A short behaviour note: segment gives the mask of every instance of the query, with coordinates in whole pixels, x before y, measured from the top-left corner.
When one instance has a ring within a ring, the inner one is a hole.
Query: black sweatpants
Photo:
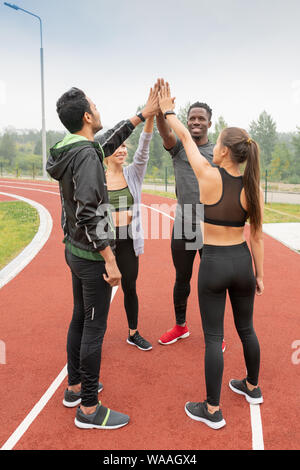
[[[178,325],[184,324],[186,320],[187,301],[190,294],[190,285],[193,269],[194,260],[198,250],[200,258],[202,253],[202,249],[187,249],[188,243],[193,243],[196,239],[188,240],[183,237],[176,240],[174,227],[173,227],[171,243],[171,249],[173,262],[176,272],[176,277],[173,292],[173,301],[175,313],[176,323]]]
[[[247,243],[229,246],[220,246],[204,245],[199,271],[198,286],[199,303],[205,342],[205,371],[207,402],[213,406],[219,406],[224,363],[222,349],[222,343],[224,335],[224,315],[227,290],[229,295],[232,307],[235,325],[242,343],[247,373],[247,381],[254,386],[258,384],[260,361],[260,346],[253,327],[253,310],[256,285],[256,280],[253,272],[252,259]]]
[[[116,251],[115,253],[117,265],[122,276],[121,280],[121,284],[124,295],[124,305],[127,317],[128,327],[133,330],[137,329],[138,323],[138,298],[136,288],[136,283],[138,275],[139,263],[139,258],[135,253],[133,245],[133,240],[131,237],[131,225],[126,226],[116,227]]]
[[[70,268],[72,275],[73,295],[74,303],[73,316],[69,327],[67,340],[68,376],[68,385],[75,385],[81,383],[81,389],[82,405],[88,407],[97,405],[98,401],[98,388],[101,360],[102,345],[107,326],[107,320],[111,297],[112,287],[102,278],[105,272],[105,263],[102,261],[93,261],[80,258],[74,255],[66,249],[65,253],[66,261]]]

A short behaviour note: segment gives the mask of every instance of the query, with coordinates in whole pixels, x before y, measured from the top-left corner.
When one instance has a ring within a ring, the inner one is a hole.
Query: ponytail
[[[246,199],[248,212],[250,223],[256,232],[261,226],[262,222],[262,217],[260,203],[260,170],[259,149],[258,145],[255,141],[251,140],[247,142],[248,148],[248,154],[245,168],[243,178]]]
[[[228,147],[232,160],[236,163],[240,164],[246,162],[243,178],[244,187],[247,204],[247,210],[250,223],[255,232],[260,229],[262,222],[262,217],[260,201],[260,153],[258,144],[250,138],[245,130],[233,127],[223,129],[221,136],[222,145]]]

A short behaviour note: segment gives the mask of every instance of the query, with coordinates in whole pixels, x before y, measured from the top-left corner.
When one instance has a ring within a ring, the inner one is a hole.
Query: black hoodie
[[[50,149],[50,154],[47,164],[47,171],[51,177],[59,181],[62,209],[62,226],[65,237],[65,241],[82,250],[93,252],[100,252],[108,246],[114,247],[114,232],[109,207],[106,179],[103,164],[103,158],[110,155],[127,139],[134,129],[132,123],[128,120],[119,123],[112,129],[95,138],[95,141],[81,140],[66,146],[60,146],[59,143]]]

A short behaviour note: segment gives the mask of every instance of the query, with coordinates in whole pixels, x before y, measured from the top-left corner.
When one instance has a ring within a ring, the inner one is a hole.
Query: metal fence
[[[265,203],[277,203],[300,204],[300,184],[289,184],[280,182],[276,183],[269,181],[267,171],[264,178],[261,181],[264,193]],[[143,189],[147,190],[152,190],[166,193],[175,194],[175,182],[174,177],[166,168],[164,178],[158,178],[154,179],[146,176],[143,186]],[[36,168],[34,164],[31,169],[26,171],[22,171],[17,168],[9,172],[2,167],[0,162],[0,177],[5,178],[39,179],[43,179],[42,174]]]
[[[266,171],[263,178],[261,180],[261,186],[264,192],[265,203],[277,203],[296,204],[300,204],[300,184],[290,184],[279,182],[275,183],[268,180],[268,172]],[[158,178],[154,179],[146,178],[143,185],[143,189],[147,190],[151,190],[173,194],[175,194],[175,182],[174,177],[170,177],[166,170],[165,178]]]

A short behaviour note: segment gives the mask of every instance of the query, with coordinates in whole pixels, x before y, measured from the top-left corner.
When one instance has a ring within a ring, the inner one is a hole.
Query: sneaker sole
[[[72,402],[65,401],[65,398],[63,401],[63,405],[68,408],[72,408],[78,406],[81,402],[81,398],[76,401]]]
[[[113,426],[105,426],[97,425],[93,424],[83,423],[76,418],[75,418],[74,422],[77,427],[81,429],[101,429],[110,430],[117,429],[123,427],[128,424],[129,420],[128,422]]]
[[[77,406],[81,403],[81,398],[79,398],[79,399],[73,402],[69,402],[64,399],[63,398],[63,402],[62,402],[65,407],[69,408],[73,408]],[[103,389],[103,387],[98,389],[98,393],[100,393]]]
[[[238,389],[233,386],[232,385],[230,380],[229,385],[230,389],[235,393],[240,395],[244,395],[248,403],[253,404],[259,404],[263,403],[263,397],[257,398],[253,398],[251,397],[246,393]]]
[[[199,422],[202,422],[211,428],[215,430],[217,430],[225,426],[226,425],[226,421],[223,419],[219,422],[213,422],[209,420],[204,418],[198,417],[190,413],[186,406],[187,404],[185,406],[185,411],[188,416],[192,419]]]
[[[163,345],[169,345],[174,343],[180,339],[182,339],[187,338],[190,334],[190,332],[188,332],[184,334],[183,335],[176,338],[175,339],[168,342],[162,342],[159,338],[158,342]]]
[[[146,349],[139,346],[132,342],[127,339],[127,343],[131,345],[135,346],[141,350],[146,351],[148,351],[152,349],[152,346]]]

